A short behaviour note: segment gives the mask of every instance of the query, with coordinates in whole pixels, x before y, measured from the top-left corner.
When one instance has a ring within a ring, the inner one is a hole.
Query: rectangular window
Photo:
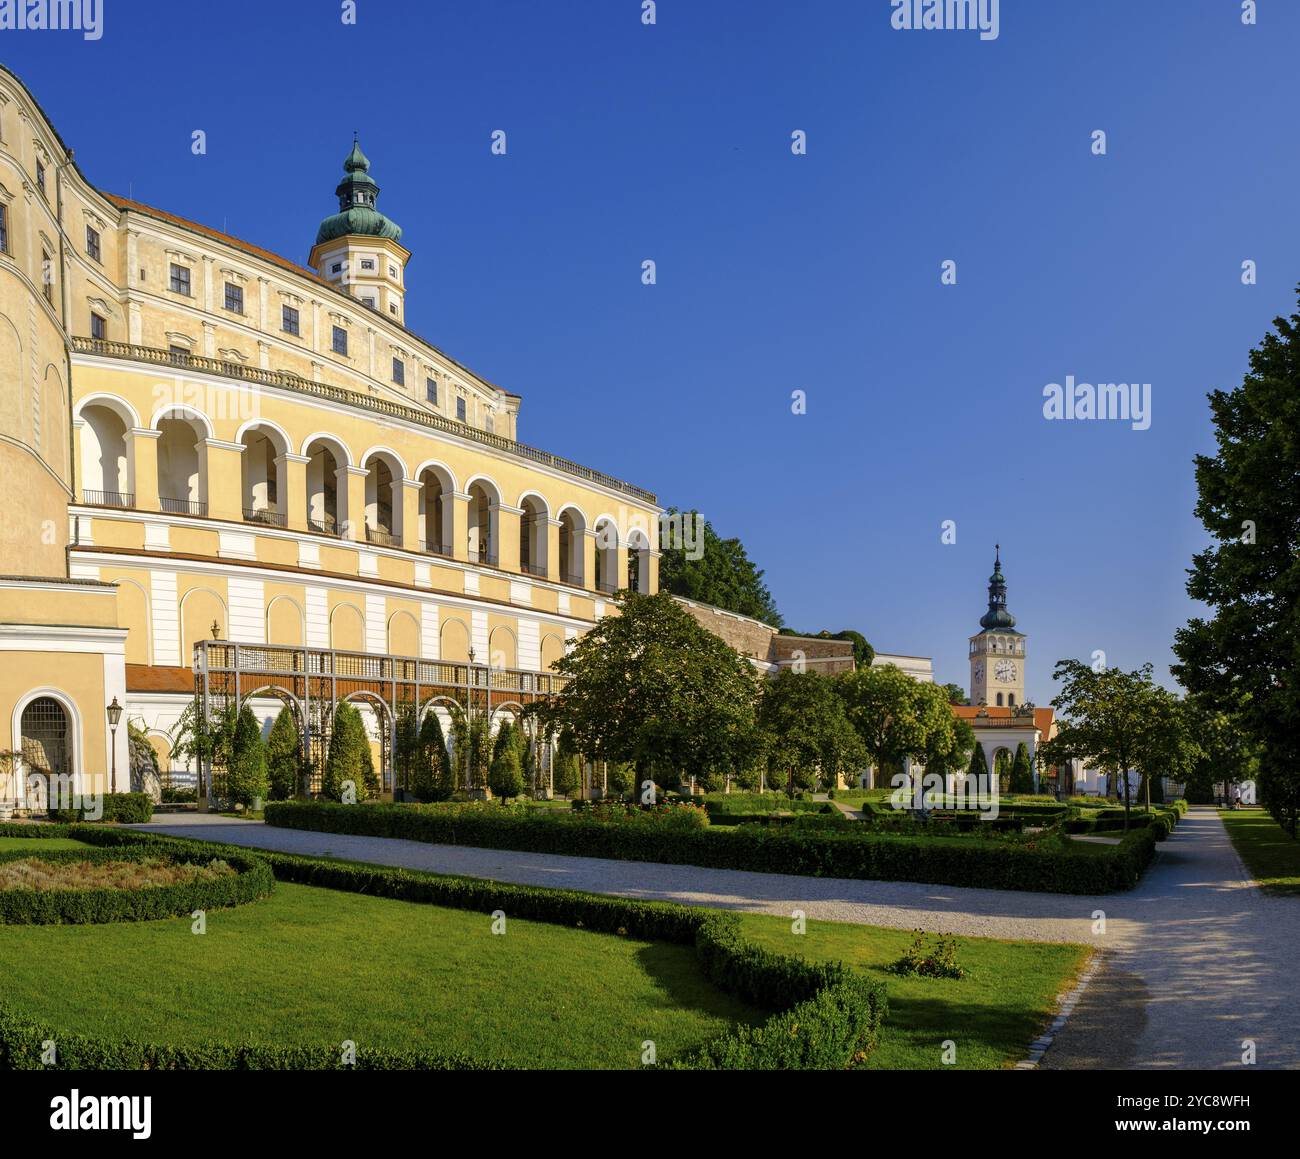
[[[398,385],[404,385],[405,375],[404,368],[404,364],[400,358],[394,357],[392,374],[393,382]]]
[[[36,181],[38,186],[43,194],[45,193],[45,166],[40,160],[36,160]]]
[[[346,356],[348,353],[348,335],[346,330],[339,326],[334,326],[332,334],[332,348],[334,353]]]
[[[426,379],[426,397],[428,402],[436,406],[438,403],[438,388],[436,380],[431,377]]]
[[[53,290],[54,268],[52,260],[47,251],[42,250],[42,272],[43,292],[46,300],[53,305]]]
[[[244,311],[244,299],[243,288],[237,284],[226,282],[224,288],[224,299],[225,309],[230,312],[242,315]]]
[[[376,305],[375,297],[364,297],[362,300],[364,305],[373,310],[375,309]]]
[[[331,274],[337,274],[341,273],[342,267],[342,263],[337,262],[332,264],[331,269]]]
[[[376,268],[373,259],[361,259],[361,270],[373,271]]]
[[[7,206],[0,204],[0,252],[9,253],[8,238],[8,217]]]
[[[170,288],[172,292],[189,296],[191,292],[191,272],[189,268],[173,263],[170,266]]]
[[[397,307],[395,303],[390,303],[390,313],[395,316],[397,315]]]
[[[392,279],[396,280],[398,277],[398,271],[396,266],[390,265],[389,270],[389,275]]]
[[[300,318],[299,311],[295,308],[287,306],[282,306],[282,330],[287,333],[296,336],[300,334]]]
[[[91,314],[91,336],[93,340],[103,341],[107,339],[106,319],[93,311]]]
[[[456,416],[459,421],[466,422],[466,401],[463,397],[456,400]]]
[[[101,253],[100,236],[98,232],[88,225],[86,228],[86,249],[88,256],[97,262],[101,260]]]

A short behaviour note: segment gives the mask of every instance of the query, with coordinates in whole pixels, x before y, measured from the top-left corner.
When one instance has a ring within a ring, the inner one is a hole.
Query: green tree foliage
[[[1213,609],[1212,619],[1195,618],[1176,634],[1174,649],[1180,661],[1173,673],[1190,693],[1240,717],[1240,726],[1257,745],[1259,798],[1287,833],[1296,838],[1300,815],[1300,515],[1300,314],[1275,320],[1275,328],[1250,355],[1250,368],[1241,385],[1228,393],[1218,389],[1209,395],[1218,453],[1196,458],[1197,515],[1215,543],[1194,557],[1187,592]],[[1216,779],[1243,780],[1238,770],[1224,767]]]
[[[488,719],[481,713],[475,713],[470,720],[467,729],[468,788],[479,790],[489,787],[489,776],[493,753],[493,740]]]
[[[259,723],[250,706],[245,704],[238,713],[230,760],[225,776],[224,795],[234,802],[247,807],[267,796],[269,786],[267,773],[266,750]]]
[[[301,743],[297,721],[291,708],[285,705],[277,715],[266,743],[266,760],[270,800],[288,800],[298,795],[302,785]]]
[[[420,726],[416,713],[416,706],[413,701],[405,700],[398,704],[394,729],[393,763],[398,787],[414,794],[414,784],[422,775],[421,764],[424,756],[420,742]]]
[[[797,789],[813,789],[819,777],[828,788],[837,788],[840,775],[858,770],[866,763],[866,751],[845,713],[844,702],[836,693],[832,679],[812,672],[798,673],[786,668],[763,688],[757,718],[763,744],[774,778],[779,774],[792,795]]]
[[[1009,774],[1009,791],[1014,794],[1031,794],[1034,790],[1032,766],[1026,744],[1022,741],[1017,747],[1011,766]]]
[[[989,778],[990,772],[985,754],[982,746],[976,743],[970,755],[967,771],[968,777],[975,778],[976,791],[982,794],[990,791]]]
[[[948,683],[942,686],[950,705],[965,705],[967,702],[967,695],[965,690],[961,686],[954,683]]]
[[[376,775],[370,741],[360,712],[354,705],[341,700],[335,709],[326,763],[322,778],[322,794],[329,799],[340,801],[344,799],[345,787],[348,782],[354,784],[357,802],[378,795],[378,779]]]
[[[702,555],[697,559],[688,559],[685,543],[664,544],[660,561],[659,582],[660,590],[721,608],[759,620],[779,629],[784,624],[771,594],[762,581],[764,572],[755,567],[739,539],[720,539],[710,524],[694,512],[686,514],[702,532]],[[681,515],[675,508],[668,511],[670,516]]]
[[[951,734],[942,729],[935,729],[931,732],[923,761],[927,776],[934,773],[946,779],[949,774],[965,772],[970,764],[972,750],[978,748],[973,727],[964,719],[953,717]]]
[[[704,628],[665,591],[652,596],[629,593],[619,599],[620,614],[603,617],[554,667],[571,679],[560,695],[539,712],[547,727],[569,731],[576,746],[591,759],[627,762],[636,766],[638,784],[649,777],[702,777],[712,770],[732,768],[751,757],[755,744],[755,705],[758,681],[751,666],[718,637]]]
[[[918,682],[891,664],[859,670],[837,678],[836,687],[844,701],[848,718],[862,741],[871,764],[880,772],[902,765],[905,757],[921,763],[927,760],[948,763],[958,750],[959,736],[945,692],[939,686]]]
[[[439,716],[432,709],[426,713],[419,730],[419,754],[416,764],[412,792],[420,802],[444,801],[450,799],[454,790],[454,774]]]
[[[240,706],[232,702],[205,719],[200,701],[196,698],[187,705],[174,728],[172,753],[174,761],[183,765],[193,761],[201,767],[210,767],[215,770],[224,770],[229,764]]]
[[[506,720],[499,726],[489,773],[488,785],[493,794],[505,802],[521,795],[524,790],[524,780],[520,756],[519,733],[512,722]]]
[[[469,724],[464,712],[454,705],[451,709],[451,759],[453,792],[469,788],[470,766],[470,747]]]
[[[553,775],[553,792],[559,796],[571,796],[581,788],[581,770],[578,753],[573,747],[571,737],[565,732],[561,732],[558,737],[554,754]]]
[[[1170,692],[1153,684],[1151,664],[1129,673],[1117,668],[1096,669],[1078,660],[1061,660],[1057,665],[1053,676],[1062,686],[1055,703],[1062,717],[1056,737],[1039,748],[1042,763],[1061,765],[1073,757],[1106,774],[1122,795],[1127,829],[1133,794],[1128,773],[1133,770],[1143,776],[1166,775],[1180,777],[1192,766],[1197,752],[1178,701]]]
[[[1258,755],[1256,739],[1243,728],[1245,714],[1239,711],[1227,711],[1207,697],[1192,696],[1183,703],[1192,734],[1196,738],[1199,751],[1193,766],[1186,779],[1186,793],[1190,803],[1213,803],[1217,784],[1255,779],[1258,771]]]
[[[853,657],[857,667],[869,667],[873,662],[875,655],[874,649],[863,634],[853,629],[844,629],[835,633],[825,630],[814,633],[799,633],[787,628],[781,628],[781,635],[802,635],[810,638],[848,641],[853,644]]]

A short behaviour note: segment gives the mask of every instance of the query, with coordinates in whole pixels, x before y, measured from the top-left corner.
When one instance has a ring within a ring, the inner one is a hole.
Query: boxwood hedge
[[[149,795],[141,792],[104,794],[101,799],[101,815],[94,820],[126,824],[140,824],[149,822],[152,818],[153,802]],[[61,822],[87,821],[84,808],[72,810],[55,810],[51,815]]]
[[[169,885],[147,886],[137,889],[105,888],[37,890],[29,889],[0,889],[0,924],[98,924],[123,921],[144,921],[243,904],[267,896],[274,890],[274,877],[267,862],[245,851],[221,856],[236,872],[232,875]],[[31,858],[60,863],[120,861],[142,861],[159,856],[160,850],[145,844],[106,849],[52,850],[45,852],[6,850],[0,853],[0,863]],[[167,851],[172,857],[190,863],[207,863],[214,855],[200,849]]]
[[[848,1069],[861,1065],[873,1049],[888,1008],[885,986],[840,963],[817,963],[777,954],[745,941],[737,915],[688,906],[418,872],[402,869],[260,851],[251,858],[264,864],[279,880],[486,913],[500,909],[515,917],[652,940],[694,945],[703,974],[712,984],[774,1014],[762,1027],[737,1029],[697,1049],[659,1063],[663,1069]],[[42,1068],[42,1043],[52,1038],[57,1044],[57,1069],[342,1069],[339,1047],[248,1046],[221,1042],[181,1047],[58,1033],[0,1005],[0,1068]],[[48,826],[119,857],[127,851],[222,858],[230,862],[251,857],[245,848],[86,825]],[[461,1056],[358,1050],[356,1069],[501,1069],[498,1063]]]
[[[1093,851],[1063,852],[1051,848],[969,839],[942,841],[930,837],[874,833],[865,825],[823,827],[742,825],[687,831],[610,825],[576,816],[485,809],[469,812],[406,804],[343,805],[329,802],[277,802],[266,805],[265,820],[270,825],[321,832],[399,838],[431,843],[811,876],[915,882],[1092,895],[1135,887],[1153,854],[1155,834],[1143,828],[1103,854]]]

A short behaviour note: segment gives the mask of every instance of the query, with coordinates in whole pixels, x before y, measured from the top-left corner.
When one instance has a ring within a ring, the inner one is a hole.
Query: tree
[[[1187,588],[1190,597],[1208,604],[1215,613],[1211,619],[1195,618],[1176,633],[1174,675],[1189,692],[1240,716],[1240,727],[1258,744],[1259,799],[1293,839],[1300,823],[1300,681],[1296,673],[1300,652],[1300,438],[1300,314],[1274,320],[1275,328],[1250,355],[1250,368],[1241,385],[1230,392],[1216,390],[1209,395],[1218,453],[1195,458],[1198,501],[1194,511],[1215,543],[1194,557]],[[1241,779],[1234,769],[1222,768],[1223,780]]]
[[[982,795],[991,792],[991,785],[989,780],[990,772],[985,754],[982,746],[976,743],[972,751],[967,769],[967,778],[974,778],[974,782],[977,793]]]
[[[1146,776],[1190,766],[1194,751],[1172,693],[1153,684],[1151,664],[1129,673],[1117,668],[1096,669],[1078,660],[1062,660],[1057,663],[1053,677],[1063,684],[1055,702],[1063,718],[1056,737],[1040,748],[1042,762],[1059,765],[1070,759],[1081,759],[1106,775],[1121,790],[1125,811],[1125,829],[1129,826],[1132,801],[1130,771]]]
[[[942,686],[950,705],[964,705],[968,703],[967,695],[965,690],[961,686],[954,683],[947,683]]]
[[[517,730],[510,721],[504,721],[499,729],[491,764],[488,783],[492,793],[504,801],[520,796],[525,788],[521,764]]]
[[[801,635],[808,638],[829,639],[852,642],[853,646],[853,655],[856,667],[870,667],[874,659],[875,653],[874,649],[863,634],[853,629],[844,629],[835,633],[825,630],[814,633],[799,633],[784,627],[780,631],[780,635],[795,636]]]
[[[972,749],[979,749],[973,727],[966,720],[953,716],[952,721],[952,736],[940,728],[931,732],[923,759],[927,776],[934,774],[943,778],[946,786],[949,775],[965,771],[970,765]]]
[[[346,783],[352,782],[357,803],[376,794],[378,789],[369,737],[359,710],[347,701],[340,701],[335,708],[326,764],[322,778],[322,794],[329,799],[340,801],[344,799]]]
[[[837,679],[835,687],[845,702],[848,719],[857,731],[872,765],[880,772],[899,766],[907,759],[919,762],[929,759],[947,760],[957,748],[958,736],[946,695],[939,686],[918,682],[891,664],[854,671]]]
[[[301,790],[301,742],[296,718],[291,708],[284,706],[277,715],[266,743],[266,761],[270,800],[286,800],[295,797]]]
[[[175,727],[172,753],[174,762],[187,765],[193,760],[203,776],[211,770],[214,776],[227,767],[230,759],[239,712],[238,703],[231,701],[205,718],[201,700],[197,698],[186,705]]]
[[[786,668],[764,687],[759,704],[757,721],[771,769],[784,773],[788,791],[792,796],[798,788],[812,789],[819,775],[828,788],[837,788],[840,774],[859,768],[865,763],[866,753],[861,741],[845,714],[844,702],[836,693],[832,679],[813,672],[798,673]]]
[[[419,738],[419,757],[416,764],[416,773],[412,789],[418,801],[425,802],[450,800],[454,789],[454,775],[440,720],[436,712],[429,710],[420,725]]]
[[[556,743],[552,775],[554,793],[561,796],[570,796],[581,788],[581,772],[578,755],[572,747],[571,739],[566,732],[561,732]]]
[[[1187,776],[1186,795],[1190,803],[1209,804],[1215,800],[1217,784],[1235,781],[1251,780],[1256,776],[1258,765],[1257,743],[1242,727],[1244,715],[1238,707],[1229,712],[1206,697],[1190,696],[1184,702],[1184,712],[1191,732],[1198,744],[1198,754]]]
[[[686,543],[672,542],[661,545],[659,580],[660,590],[750,617],[779,629],[783,622],[770,592],[762,582],[763,571],[756,568],[739,539],[721,540],[707,520],[702,519],[697,512],[681,513],[675,508],[670,508],[667,515],[690,520],[699,534],[698,559],[688,559]]]
[[[1167,689],[1153,686],[1146,724],[1139,737],[1136,767],[1142,775],[1147,800],[1151,802],[1163,801],[1161,782],[1165,775],[1174,780],[1183,780],[1193,769],[1200,754],[1200,749],[1191,732],[1189,715],[1178,697]]]
[[[1034,790],[1033,771],[1027,746],[1024,742],[1020,742],[1016,749],[1009,773],[1009,791],[1014,794],[1032,794]]]
[[[394,730],[394,742],[393,761],[398,787],[414,793],[414,783],[420,775],[420,766],[423,756],[419,735],[420,725],[416,715],[416,704],[410,700],[404,700],[398,705]]]
[[[467,787],[476,790],[481,790],[488,787],[489,776],[493,753],[493,742],[489,720],[483,713],[475,713],[470,720],[466,729],[468,774]]]
[[[469,726],[465,713],[457,706],[453,705],[451,709],[451,746],[450,751],[453,791],[468,789],[470,782],[470,749]]]
[[[665,591],[652,596],[627,593],[619,599],[619,614],[603,617],[554,667],[570,680],[561,693],[537,712],[546,727],[565,729],[575,746],[591,759],[633,763],[639,784],[648,778],[704,776],[708,771],[733,767],[750,755],[755,744],[755,704],[758,680],[753,668],[726,643],[703,627]]]
[[[267,796],[268,786],[266,751],[259,724],[251,706],[245,704],[238,713],[230,758],[225,780],[225,794],[235,803],[248,807]]]

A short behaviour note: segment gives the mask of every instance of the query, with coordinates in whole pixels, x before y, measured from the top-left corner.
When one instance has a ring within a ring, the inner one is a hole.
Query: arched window
[[[999,692],[996,696],[996,706],[1003,706],[1003,694]]]
[[[67,712],[57,700],[47,696],[36,698],[24,708],[20,722],[23,774],[27,783],[19,788],[19,796],[26,798],[30,807],[38,809],[52,808],[59,804],[52,799],[51,779],[69,777],[72,773],[72,749]]]
[[[1008,696],[1008,706],[1014,707],[1016,702],[1014,693],[1010,693]]]

